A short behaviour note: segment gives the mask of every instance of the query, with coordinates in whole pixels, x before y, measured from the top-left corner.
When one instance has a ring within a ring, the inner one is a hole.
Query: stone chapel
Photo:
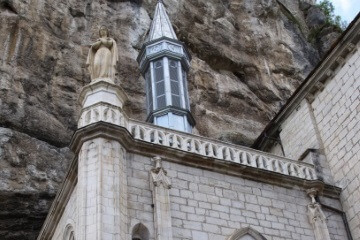
[[[93,80],[83,88],[79,98],[82,108],[77,130],[73,136],[70,146],[75,155],[66,177],[54,201],[37,240],[249,240],[360,240],[360,49],[360,16],[354,20],[326,56],[305,80],[266,128],[251,148],[236,145],[192,134],[192,130],[196,123],[191,113],[187,85],[187,73],[191,67],[191,57],[185,45],[177,38],[163,3],[158,1],[150,29],[137,60],[145,80],[148,118],[144,121],[129,118],[123,108],[128,98],[122,87],[114,83],[112,65],[117,59],[116,42],[112,41],[106,29],[100,31],[100,40],[93,45],[88,58]]]

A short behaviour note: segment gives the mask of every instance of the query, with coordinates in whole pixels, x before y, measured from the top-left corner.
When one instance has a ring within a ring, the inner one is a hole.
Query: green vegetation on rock
[[[348,25],[346,21],[342,20],[341,16],[335,15],[334,11],[335,11],[334,5],[328,0],[322,0],[321,2],[316,5],[321,8],[321,9],[324,13],[326,17],[327,24],[336,26],[338,28],[342,31],[346,29],[347,25]]]

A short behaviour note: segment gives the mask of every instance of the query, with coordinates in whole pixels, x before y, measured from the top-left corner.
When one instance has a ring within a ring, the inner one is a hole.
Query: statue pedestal
[[[123,110],[123,106],[128,98],[125,93],[123,89],[119,86],[115,85],[112,80],[113,79],[97,79],[86,86],[82,90],[80,94],[79,101],[81,103],[82,107],[80,118],[78,122],[78,128],[81,128],[96,122],[103,121],[122,126],[124,126],[125,122]]]
[[[118,240],[125,239],[127,199],[126,198],[126,167],[125,150],[122,146],[119,141],[103,136],[98,136],[80,142],[78,157],[78,172],[77,195],[79,240],[96,240],[109,239]],[[82,89],[79,99],[79,101],[82,106],[81,114],[78,124],[78,128],[82,128],[100,122],[106,122],[120,126],[126,127],[126,119],[123,110],[124,103],[127,101],[127,97],[123,90],[120,86],[115,85],[112,79],[96,79]]]

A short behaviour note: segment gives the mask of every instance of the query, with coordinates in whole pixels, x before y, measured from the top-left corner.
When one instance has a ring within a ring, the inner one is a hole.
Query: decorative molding
[[[106,103],[102,102],[98,103],[82,109],[79,121],[78,122],[78,129],[96,122],[102,121],[111,123],[120,126],[126,124],[124,123],[125,119],[123,114],[123,110],[119,107]]]
[[[243,147],[198,136],[160,127],[145,123],[140,122],[133,120],[129,120],[128,130],[136,140],[137,139],[158,145],[162,145],[171,148],[193,153],[204,156],[232,162],[247,166],[266,170],[289,176],[293,176],[302,179],[313,180],[317,179],[314,166],[310,164],[305,163],[292,160]]]
[[[341,192],[341,188],[329,184],[325,184],[321,181],[317,179],[310,180],[289,175],[285,175],[278,172],[268,170],[241,163],[219,159],[200,154],[190,151],[185,151],[180,148],[174,148],[151,142],[144,141],[134,137],[126,128],[105,122],[98,122],[77,130],[73,136],[70,145],[71,150],[76,154],[78,154],[84,142],[100,137],[116,140],[128,152],[150,157],[157,156],[166,157],[167,161],[205,169],[216,172],[264,182],[286,187],[292,187],[295,185],[305,189],[309,188],[309,184],[324,184],[324,196],[338,198]],[[251,153],[271,158],[273,157],[286,160],[292,163],[307,167],[315,171],[313,164],[295,161],[245,147],[227,143],[216,140],[210,140],[216,143],[238,148],[242,151],[248,151]],[[181,133],[177,131],[160,127],[156,128],[166,131]],[[180,133],[186,136],[194,136],[193,134]],[[148,126],[155,127],[154,125],[143,123]],[[204,139],[209,139],[198,136],[195,136]]]
[[[137,59],[138,63],[139,63],[140,71],[144,74],[149,65],[149,62],[159,58],[165,56],[180,60],[184,69],[188,70],[190,67],[191,56],[183,43],[177,40],[170,39],[166,38],[160,38],[153,42],[149,42],[144,44]]]
[[[239,230],[237,230],[226,240],[241,240],[241,238],[247,235],[249,235],[255,239],[256,240],[265,240],[267,239],[258,232],[252,228],[251,227],[247,227]]]
[[[333,71],[329,69],[330,70],[327,70],[325,74],[327,78],[333,77],[335,73],[333,72],[335,71]]]
[[[350,42],[347,46],[348,51],[351,52],[355,49],[355,44],[354,44]]]
[[[340,64],[338,65],[343,65],[345,61],[345,60],[342,56],[338,56],[340,57],[336,58],[336,63]]]

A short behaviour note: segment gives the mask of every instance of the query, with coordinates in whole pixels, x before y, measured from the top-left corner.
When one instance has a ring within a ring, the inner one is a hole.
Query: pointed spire
[[[154,18],[151,25],[150,31],[148,36],[147,41],[150,41],[155,40],[162,37],[166,37],[177,40],[177,37],[167,14],[162,0],[158,0],[158,2],[155,11]]]

